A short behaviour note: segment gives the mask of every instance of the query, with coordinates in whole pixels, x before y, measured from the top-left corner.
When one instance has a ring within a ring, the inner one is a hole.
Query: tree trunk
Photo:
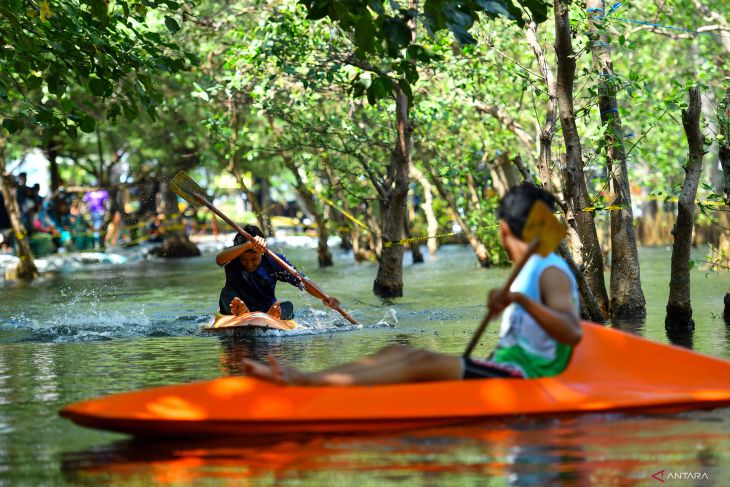
[[[556,193],[552,178],[553,171],[551,170],[552,158],[552,143],[556,128],[557,116],[558,109],[557,106],[557,84],[545,57],[543,49],[539,42],[537,34],[537,24],[533,21],[530,22],[526,31],[527,40],[538,62],[539,68],[545,79],[548,95],[548,99],[545,112],[545,121],[540,129],[539,142],[539,154],[537,164],[540,177],[543,187],[552,193]]]
[[[707,179],[715,192],[719,193],[723,191],[723,183],[724,179],[723,175],[722,166],[719,159],[719,144],[717,140],[713,140],[707,152],[707,156],[704,158],[703,169]],[[705,92],[702,103],[702,115],[707,124],[707,131],[712,134],[719,133],[719,128],[715,120],[715,115],[714,111],[717,104],[714,91],[711,89]]]
[[[323,212],[317,204],[313,193],[306,184],[303,179],[299,169],[289,155],[283,151],[279,152],[285,164],[289,170],[295,176],[295,187],[307,211],[314,217],[318,230],[318,263],[319,267],[327,267],[333,265],[333,259],[328,247],[328,232],[327,223],[324,217]]]
[[[15,235],[15,243],[17,250],[17,254],[20,260],[16,270],[17,278],[25,280],[31,280],[38,276],[38,271],[33,260],[33,256],[28,239],[28,234],[21,222],[20,215],[20,210],[18,206],[16,196],[11,181],[11,176],[6,173],[6,168],[4,156],[4,151],[6,140],[0,136],[0,184],[4,199],[6,208],[11,222],[11,227]]]
[[[730,205],[730,87],[726,92],[724,98],[718,107],[717,120],[718,120],[719,132],[723,137],[719,143],[718,154],[723,174],[723,191],[725,194],[726,205]]]
[[[412,255],[413,264],[422,263],[424,262],[424,257],[420,250],[420,241],[413,241],[408,243],[408,247],[410,248]],[[407,215],[405,219],[404,232],[407,239],[412,239],[411,227],[411,223]]]
[[[602,31],[605,2],[601,0],[588,0],[585,5],[590,13],[589,18],[591,49],[594,63],[598,70],[601,81],[599,87],[599,106],[601,122],[606,127],[604,143],[610,192],[613,199],[610,204],[622,208],[610,212],[611,244],[610,310],[613,317],[621,319],[626,318],[642,318],[646,316],[645,299],[641,286],[639,261],[634,230],[630,191],[623,139],[623,130],[618,111],[616,95],[616,82],[606,36]]]
[[[471,172],[466,174],[466,181],[467,187],[469,194],[470,201],[472,205],[478,212],[482,211],[481,201],[479,193],[474,176]]]
[[[56,192],[62,184],[59,171],[57,159],[61,145],[60,141],[50,137],[46,144],[45,151],[45,155],[49,162],[49,169],[51,184],[51,193]]]
[[[576,229],[580,248],[576,248],[578,242],[573,242],[573,249],[579,258],[576,263],[581,269],[604,316],[609,316],[609,303],[603,273],[604,265],[593,214],[580,210],[591,205],[585,180],[582,147],[576,124],[573,100],[573,92],[576,64],[572,42],[568,2],[564,0],[554,0],[557,71],[557,100],[566,153],[565,170],[563,174],[563,186],[566,203],[566,218],[569,224]]]
[[[673,230],[674,241],[672,249],[670,288],[668,303],[666,307],[667,315],[665,321],[665,326],[674,328],[685,327],[693,327],[690,287],[690,258],[692,234],[694,223],[694,214],[695,200],[700,178],[704,153],[704,138],[700,129],[701,101],[701,96],[698,88],[690,88],[689,93],[690,100],[688,108],[682,111],[682,120],[689,147],[688,160],[684,168],[685,172],[685,177],[678,200],[678,211],[677,220]]]
[[[267,221],[264,217],[264,214],[257,195],[248,187],[240,171],[231,163],[227,169],[229,173],[233,175],[246,197],[247,201],[251,206],[252,211],[256,217],[259,228],[261,229],[265,236],[269,236],[271,234],[270,229],[267,225]]]
[[[435,238],[438,232],[438,221],[435,214],[433,204],[433,189],[431,183],[420,170],[415,165],[411,165],[410,169],[410,173],[423,188],[424,196],[424,201],[422,205],[426,217],[428,237],[432,237],[427,240],[427,247],[431,256],[435,255],[439,245],[438,238]]]
[[[453,196],[445,187],[439,176],[428,163],[423,162],[430,175],[440,197],[447,203],[452,217],[458,224],[461,228],[464,235],[475,253],[478,262],[480,266],[486,268],[491,267],[491,262],[489,253],[486,247],[478,238],[459,213],[457,204]]]
[[[163,182],[161,185],[163,211],[166,217],[163,228],[164,230],[162,243],[157,254],[162,257],[167,258],[176,258],[193,257],[202,255],[196,244],[189,239],[182,222],[182,217],[179,213],[177,196],[170,186],[169,182]]]
[[[270,207],[271,209],[270,186],[270,182],[268,177],[262,177],[258,179],[259,188],[257,192],[261,195],[259,199],[261,216],[256,216],[263,225],[262,229],[267,228],[265,234],[272,235],[274,230],[271,222]]]
[[[380,200],[380,212],[383,243],[402,240],[407,210],[407,206],[410,142],[413,127],[409,118],[410,101],[399,85],[395,84],[396,118],[396,136],[395,147],[392,154],[383,191]],[[375,295],[386,298],[393,297],[399,297],[403,295],[402,264],[404,250],[402,245],[383,246],[379,258],[379,265],[377,275],[373,285]]]
[[[504,152],[487,164],[492,180],[493,185],[499,197],[502,198],[507,192],[511,188],[520,183],[520,176],[516,167],[510,158],[508,152]]]

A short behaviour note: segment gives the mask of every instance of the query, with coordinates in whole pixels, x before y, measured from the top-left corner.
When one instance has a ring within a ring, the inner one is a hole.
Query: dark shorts
[[[463,370],[462,379],[505,378],[525,378],[521,371],[513,367],[488,360],[484,360],[467,358],[462,358]]]

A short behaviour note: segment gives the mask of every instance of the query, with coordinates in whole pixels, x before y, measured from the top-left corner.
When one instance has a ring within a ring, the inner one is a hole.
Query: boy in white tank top
[[[490,292],[487,306],[495,314],[503,312],[499,341],[491,357],[486,360],[471,359],[400,345],[389,346],[372,355],[353,362],[316,372],[306,372],[283,366],[270,354],[268,366],[249,360],[245,361],[246,370],[251,375],[276,382],[300,385],[366,385],[497,377],[520,378],[531,378],[552,376],[562,372],[568,364],[573,347],[580,341],[582,334],[579,315],[578,291],[575,279],[567,265],[558,255],[551,254],[546,257],[535,255],[530,258],[506,293],[496,289]],[[520,238],[524,224],[535,201],[542,201],[554,211],[556,199],[548,192],[529,184],[523,184],[510,190],[500,202],[498,210],[500,239],[512,261],[517,263],[527,251],[528,244]]]

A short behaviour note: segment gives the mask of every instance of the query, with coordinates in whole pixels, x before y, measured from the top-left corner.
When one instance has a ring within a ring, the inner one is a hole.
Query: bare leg
[[[281,366],[273,356],[269,357],[269,367],[249,360],[244,361],[245,370],[251,375],[265,380],[296,385],[333,385],[338,386],[387,384],[460,379],[462,370],[461,358],[429,351],[413,349],[406,347],[390,347],[374,355],[355,362],[316,372],[309,373]]]

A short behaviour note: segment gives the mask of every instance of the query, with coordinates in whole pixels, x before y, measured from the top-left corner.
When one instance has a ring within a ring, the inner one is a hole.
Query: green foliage
[[[499,239],[499,221],[496,215],[498,200],[499,199],[495,196],[482,200],[483,206],[481,210],[472,211],[469,216],[469,222],[476,231],[476,235],[488,250],[491,264],[497,266],[508,266],[510,262],[507,254]]]
[[[190,62],[178,46],[152,27],[157,13],[166,12],[165,25],[173,33],[180,29],[172,15],[184,8],[183,4],[169,0],[117,0],[112,3],[102,0],[67,0],[55,2],[24,0],[13,0],[0,4],[0,115],[3,119],[3,127],[10,133],[16,133],[24,127],[41,127],[48,137],[63,130],[74,138],[79,131],[91,132],[102,115],[115,120],[122,113],[130,120],[136,117],[141,108],[153,118],[162,99],[157,88],[156,77],[164,73],[175,73],[187,68]],[[101,105],[108,107],[105,114],[98,109]]]

